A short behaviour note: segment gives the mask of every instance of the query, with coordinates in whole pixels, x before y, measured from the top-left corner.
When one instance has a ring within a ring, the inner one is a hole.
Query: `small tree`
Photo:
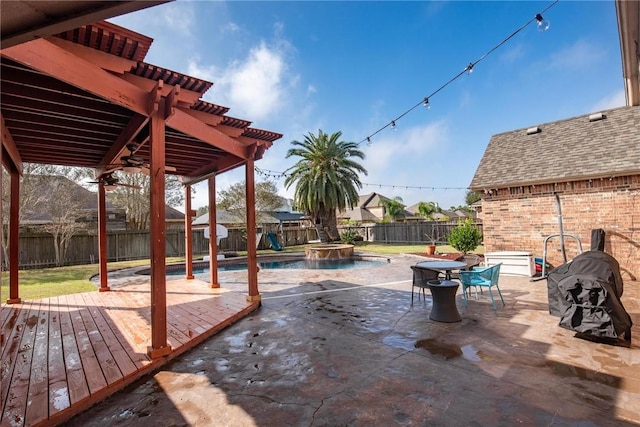
[[[234,217],[237,222],[246,223],[247,219],[246,210],[246,185],[244,181],[232,185],[227,189],[219,191],[218,198],[217,207],[222,210],[226,211]],[[255,199],[256,223],[264,222],[263,219],[268,212],[276,211],[283,203],[282,197],[277,194],[277,187],[273,182],[267,181],[255,183]]]
[[[383,199],[382,202],[385,210],[385,214],[384,216],[388,221],[393,222],[402,217],[404,217],[404,206],[402,198],[397,196],[392,199]]]
[[[468,218],[463,223],[460,219],[458,226],[452,230],[448,238],[448,243],[454,248],[464,254],[466,254],[476,249],[482,241],[482,234],[478,229],[474,227],[470,218]]]
[[[465,196],[465,202],[468,207],[476,202],[481,200],[481,194],[477,192],[471,191],[473,190],[468,190]]]
[[[424,202],[420,201],[417,208],[418,212],[418,216],[419,216],[428,220],[433,221],[433,214],[438,213],[438,208],[436,203],[430,201],[428,202]]]

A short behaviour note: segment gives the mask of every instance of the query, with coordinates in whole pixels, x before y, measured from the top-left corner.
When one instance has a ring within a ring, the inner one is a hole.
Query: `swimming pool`
[[[266,261],[259,261],[258,265],[260,269],[307,269],[328,270],[353,269],[379,267],[387,264],[391,261],[385,258],[379,259],[359,259],[361,258],[338,260],[315,260],[303,258],[289,259]],[[230,271],[247,270],[247,262],[240,262],[241,263],[218,264],[218,271]],[[175,268],[167,269],[167,275],[181,275],[185,274],[185,268]],[[202,267],[194,266],[193,273],[196,274],[209,273],[209,267]]]

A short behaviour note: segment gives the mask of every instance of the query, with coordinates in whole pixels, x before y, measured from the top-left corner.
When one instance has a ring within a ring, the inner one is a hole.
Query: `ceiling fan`
[[[124,183],[119,182],[118,178],[113,175],[113,172],[109,172],[99,177],[97,181],[92,181],[88,183],[93,184],[103,184],[105,190],[109,191],[114,190],[117,186],[128,187],[140,190],[141,188],[140,186]]]
[[[143,158],[135,154],[139,150],[139,145],[135,143],[130,143],[126,145],[129,154],[120,157],[121,163],[107,165],[107,174],[116,170],[122,170],[126,173],[137,173],[141,172],[149,176],[149,164],[145,162]],[[177,168],[170,166],[165,166],[165,170],[168,171],[175,172]]]

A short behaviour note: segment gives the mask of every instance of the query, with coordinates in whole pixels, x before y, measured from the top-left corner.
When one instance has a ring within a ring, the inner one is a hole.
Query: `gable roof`
[[[96,193],[90,191],[73,181],[63,176],[57,175],[25,175],[23,180],[33,180],[33,189],[35,202],[32,207],[24,207],[22,224],[52,222],[50,208],[52,204],[52,199],[57,198],[60,190],[70,194],[67,195],[77,203],[77,207],[82,210],[88,212],[97,211],[97,197]],[[114,207],[112,203],[107,200],[106,205],[107,211],[112,212],[120,211],[124,213],[124,209]]]
[[[529,135],[527,129],[520,129],[495,135],[491,138],[470,185],[473,191],[513,186],[538,184],[585,179],[638,174],[640,170],[640,107],[622,107],[601,112],[605,118],[601,120],[591,121],[589,114],[536,126],[540,131]]]

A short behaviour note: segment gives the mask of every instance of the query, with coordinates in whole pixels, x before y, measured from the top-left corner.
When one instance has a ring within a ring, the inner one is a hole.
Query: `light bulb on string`
[[[366,139],[367,143],[366,141],[367,146],[371,146],[372,142],[370,138],[371,137],[367,137]]]
[[[394,119],[391,123],[391,127],[393,131],[397,131],[397,128],[395,120]]]
[[[474,65],[473,63],[469,63],[470,64],[466,67],[466,71],[470,76],[473,72]]]
[[[548,30],[550,27],[550,23],[549,21],[544,19],[542,15],[538,13],[539,14],[536,14],[535,18],[537,22],[537,27],[540,32],[544,32]]]
[[[423,105],[426,110],[430,110],[431,106],[428,97],[424,97],[423,101]]]

